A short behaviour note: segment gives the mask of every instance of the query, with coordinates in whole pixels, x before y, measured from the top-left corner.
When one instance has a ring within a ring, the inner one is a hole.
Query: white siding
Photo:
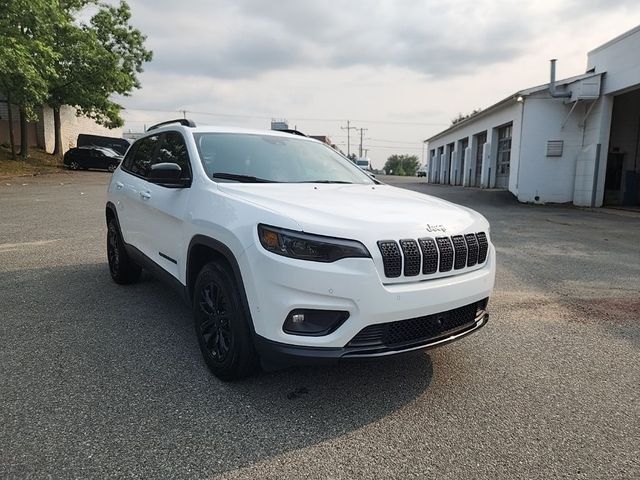
[[[495,186],[495,174],[496,166],[495,147],[498,143],[492,142],[493,136],[497,135],[497,128],[509,123],[513,123],[513,130],[510,175],[514,175],[514,171],[517,167],[517,155],[520,141],[521,103],[514,100],[489,113],[480,114],[477,118],[467,122],[436,139],[429,142],[428,147],[430,151],[445,145],[445,153],[442,164],[435,170],[443,173],[442,169],[446,169],[447,150],[446,146],[451,143],[456,143],[469,136],[470,154],[466,157],[468,161],[465,166],[465,174],[469,177],[468,166],[472,165],[472,183],[475,175],[475,143],[473,136],[484,131],[488,131],[487,140],[488,151],[486,157],[489,163],[485,162],[487,166],[483,166],[483,181],[485,185]],[[444,175],[440,175],[444,183],[450,183],[455,173],[454,168],[458,167],[458,185],[461,181],[460,165],[456,161],[459,157],[459,151],[452,161],[452,171],[447,173],[448,179]],[[515,183],[510,182],[509,190],[516,194]],[[491,179],[488,177],[490,171]]]
[[[101,126],[91,119],[83,116],[77,116],[75,108],[67,106],[61,107],[62,145],[63,152],[76,146],[77,138],[80,133],[99,135],[114,137],[122,137],[122,128],[111,129]],[[52,108],[44,107],[43,110],[42,121],[44,129],[45,150],[52,154],[55,144],[53,114]]]
[[[588,69],[595,68],[595,72],[608,72],[604,78],[602,93],[607,94],[616,93],[640,84],[640,25],[588,53]]]
[[[581,101],[570,114],[572,104],[565,104],[562,99],[554,99],[545,94],[527,97],[524,101],[523,135],[519,162],[520,170],[516,180],[519,200],[525,202],[548,203],[561,203],[572,202],[574,198],[574,188],[577,158],[582,149],[582,130],[580,126],[589,105]],[[561,157],[546,157],[548,140],[563,140],[563,153]]]

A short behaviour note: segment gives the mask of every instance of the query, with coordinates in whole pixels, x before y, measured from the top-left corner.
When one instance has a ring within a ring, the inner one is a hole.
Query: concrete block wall
[[[92,119],[82,116],[77,116],[77,111],[74,107],[66,106],[61,107],[62,143],[63,152],[76,146],[78,135],[82,133],[115,137],[122,137],[122,128],[110,129],[98,124]],[[55,146],[53,111],[50,107],[44,107],[43,110],[42,120],[44,132],[44,145],[47,152],[52,153]]]

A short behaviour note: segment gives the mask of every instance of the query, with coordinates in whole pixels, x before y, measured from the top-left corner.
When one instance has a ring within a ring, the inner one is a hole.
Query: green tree
[[[146,37],[138,30],[130,25],[131,11],[127,3],[122,1],[116,6],[98,3],[98,10],[88,24],[79,24],[73,20],[81,9],[96,0],[75,0],[62,3],[66,20],[57,26],[54,44],[54,49],[59,55],[58,60],[55,64],[55,73],[50,83],[47,103],[52,107],[54,114],[55,145],[54,154],[62,154],[62,140],[60,109],[64,104],[76,107],[79,115],[84,115],[109,128],[115,128],[124,124],[121,114],[121,106],[111,99],[113,94],[127,96],[135,89],[141,87],[137,75],[142,72],[142,64],[151,60],[153,53],[145,48]]]
[[[26,125],[28,120],[37,118],[36,110],[46,98],[49,80],[56,77],[52,65],[58,57],[52,46],[53,27],[60,19],[57,0],[0,0],[0,7],[0,82],[0,90],[6,97],[9,109],[9,125],[12,156],[16,157],[12,117],[13,113],[11,106],[16,104],[20,110],[21,124],[21,156],[26,159],[28,147]]]
[[[413,176],[419,167],[419,161],[417,155],[399,155],[395,154],[388,157],[384,167],[385,173],[389,174]]]

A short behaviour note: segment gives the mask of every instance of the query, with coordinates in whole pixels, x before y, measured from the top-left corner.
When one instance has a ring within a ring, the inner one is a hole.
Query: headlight
[[[366,247],[358,241],[328,237],[289,230],[259,224],[258,229],[258,236],[263,247],[267,250],[276,254],[293,258],[328,263],[345,258],[370,258],[370,254]]]

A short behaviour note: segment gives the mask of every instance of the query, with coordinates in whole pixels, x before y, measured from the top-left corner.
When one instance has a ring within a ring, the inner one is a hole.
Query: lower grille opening
[[[479,310],[485,310],[488,298],[468,305],[440,313],[404,320],[373,325],[364,328],[348,343],[347,347],[395,347],[424,342],[444,336],[453,331],[462,329],[466,326],[470,326],[474,323]]]

